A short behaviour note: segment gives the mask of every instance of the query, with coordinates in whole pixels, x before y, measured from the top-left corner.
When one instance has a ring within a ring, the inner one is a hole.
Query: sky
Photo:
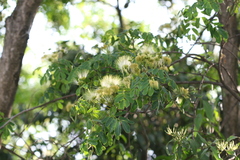
[[[56,48],[56,41],[67,40],[74,41],[78,44],[84,44],[87,51],[91,51],[92,46],[96,45],[97,41],[91,40],[82,39],[80,36],[83,30],[77,27],[84,17],[81,16],[81,13],[76,7],[70,6],[69,11],[70,9],[70,15],[71,19],[70,24],[70,28],[66,35],[60,35],[56,32],[50,28],[50,26],[47,21],[45,15],[38,13],[35,18],[30,34],[30,38],[28,42],[28,48],[23,60],[23,67],[30,68],[33,70],[38,67],[43,63],[41,59],[44,54],[49,54],[53,52]],[[165,7],[161,7],[157,1],[158,0],[153,0],[146,2],[146,0],[136,0],[135,3],[131,3],[127,9],[123,10],[122,14],[125,18],[136,21],[143,22],[147,25],[149,25],[150,32],[154,34],[158,34],[158,29],[160,25],[170,22],[171,15],[169,10]],[[185,5],[180,1],[176,0],[177,4],[176,3],[175,8],[180,10]],[[105,6],[107,11],[111,15],[116,14],[114,10],[107,6]],[[121,7],[125,4],[120,4]]]
[[[87,51],[91,51],[92,46],[96,45],[97,41],[91,40],[87,40],[80,37],[81,33],[84,31],[78,27],[81,22],[84,18],[78,8],[73,6],[69,6],[70,14],[70,27],[65,35],[61,35],[57,32],[52,29],[45,16],[41,13],[37,13],[32,28],[30,32],[30,38],[28,41],[28,47],[25,54],[23,61],[23,68],[33,71],[38,67],[46,64],[42,60],[43,54],[50,54],[55,51],[57,46],[55,42],[68,40],[74,41],[78,44],[84,44]],[[148,25],[151,32],[155,35],[159,33],[158,29],[160,25],[171,22],[169,18],[173,16],[169,10],[164,6],[160,6],[157,0],[148,0],[146,3],[146,0],[135,0],[135,2],[130,4],[128,8],[123,10],[122,13],[125,18],[139,22],[144,22],[144,24]],[[174,6],[174,10],[181,10],[185,6],[183,2],[178,0],[173,0],[175,4]],[[15,0],[8,0],[8,3],[11,7],[7,10],[6,15],[10,15],[15,6]],[[104,5],[101,7],[105,7],[108,14],[112,15],[116,14],[116,10],[111,8],[108,6]],[[120,5],[120,6],[124,6],[125,1],[120,1]],[[189,4],[196,2],[194,0],[189,3]],[[111,3],[115,6],[117,4]]]

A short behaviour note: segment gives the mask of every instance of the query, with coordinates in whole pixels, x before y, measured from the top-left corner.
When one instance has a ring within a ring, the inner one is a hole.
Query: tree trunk
[[[0,59],[0,112],[3,112],[5,117],[9,117],[11,113],[11,110],[14,99],[18,85],[19,78],[22,64],[22,60],[27,44],[32,23],[38,9],[42,1],[43,0],[18,0],[15,8],[12,14],[6,20],[6,25],[5,23],[6,31],[2,55]]]
[[[238,57],[239,37],[237,28],[237,24],[236,14],[229,12],[229,6],[234,6],[234,0],[224,0],[224,3],[221,4],[221,10],[219,16],[219,21],[225,26],[223,27],[228,33],[229,37],[227,42],[222,42],[222,44],[219,59],[219,72],[222,82],[224,86],[222,89],[223,99],[223,120],[222,124],[223,130],[224,135],[227,137],[231,135],[235,135],[240,136],[240,126],[239,105],[239,101],[232,94],[238,94],[237,87]],[[231,90],[231,92],[228,91]]]

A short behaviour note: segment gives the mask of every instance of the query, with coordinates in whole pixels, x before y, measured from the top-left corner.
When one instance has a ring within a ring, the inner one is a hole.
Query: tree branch
[[[7,148],[3,145],[2,144],[1,148],[9,152],[18,157],[22,160],[24,160],[26,159],[22,157],[13,151]]]
[[[38,106],[24,110],[13,116],[0,127],[0,129],[2,129],[14,119],[20,115],[24,114],[25,113],[36,109],[39,108],[46,106],[50,104],[58,101],[64,99],[71,97],[76,96],[76,94],[72,94],[58,98],[55,99],[50,101]]]
[[[176,81],[176,84],[202,84],[200,83],[205,84],[210,84],[219,86],[223,87],[223,84],[218,82],[208,81]]]
[[[177,63],[189,57],[190,58],[197,59],[197,60],[205,62],[209,64],[210,65],[214,65],[212,66],[216,69],[218,69],[217,63],[216,63],[209,61],[203,56],[196,54],[186,54],[185,57],[182,58],[175,61],[170,64],[170,66],[172,66]]]

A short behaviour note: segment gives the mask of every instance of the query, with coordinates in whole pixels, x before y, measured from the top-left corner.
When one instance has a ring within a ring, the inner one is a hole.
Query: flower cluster
[[[117,67],[124,73],[124,72],[128,73],[130,65],[131,65],[132,59],[130,56],[122,56],[121,58],[120,56],[116,62]]]
[[[173,137],[173,138],[176,142],[180,142],[184,139],[186,138],[187,134],[187,130],[182,128],[182,129],[177,130],[176,128],[171,129],[169,126],[166,131],[167,134]]]
[[[185,87],[181,87],[178,89],[174,90],[174,93],[181,97],[186,98],[190,97],[189,96],[189,90],[184,88]]]
[[[159,89],[159,85],[158,81],[154,80],[149,80],[150,87],[152,87],[154,89]]]
[[[151,49],[147,50],[143,47],[142,51],[135,57],[136,64],[137,63],[141,66],[145,67],[146,68],[157,68],[168,71],[168,67],[171,63],[172,61],[170,57],[166,56],[162,56],[162,55],[163,54],[154,52],[154,51],[151,46],[147,46]]]
[[[95,101],[107,104],[107,105],[113,102],[113,96],[119,89],[122,82],[122,79],[120,77],[111,75],[105,75],[100,81],[100,87],[94,90],[90,90],[84,94],[84,98],[87,100],[91,101]]]
[[[59,53],[57,52],[52,53],[54,54],[48,54],[44,55],[41,59],[44,61],[55,62],[59,59]]]
[[[234,151],[238,149],[239,145],[234,143],[234,141],[229,142],[225,141],[217,141],[216,144],[217,148],[222,152],[223,151]]]
[[[85,78],[86,80],[87,75],[88,77],[89,70],[84,70],[86,69],[79,71],[77,74],[77,78],[78,79],[74,80],[74,83],[77,85],[81,85],[81,83],[82,83]]]

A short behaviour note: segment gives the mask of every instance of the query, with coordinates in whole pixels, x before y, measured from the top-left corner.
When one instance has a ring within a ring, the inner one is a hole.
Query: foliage
[[[170,159],[184,159],[188,158],[195,159],[209,159],[213,157],[218,160],[221,152],[225,156],[235,156],[235,151],[239,146],[232,141],[238,137],[231,137],[225,142],[219,128],[219,111],[202,92],[202,88],[207,88],[208,85],[202,87],[197,93],[195,88],[191,88],[187,89],[176,84],[175,77],[170,74],[175,68],[169,55],[164,54],[166,43],[162,37],[154,36],[150,33],[130,29],[116,36],[113,30],[108,31],[102,38],[104,45],[100,48],[102,52],[89,59],[85,59],[78,56],[71,62],[62,59],[52,64],[43,77],[42,82],[51,80],[51,92],[47,92],[47,97],[53,98],[58,93],[70,93],[72,84],[77,86],[76,93],[78,97],[77,101],[72,101],[71,109],[67,109],[75,119],[73,122],[80,121],[75,117],[80,117],[81,124],[70,123],[69,127],[78,128],[78,132],[80,132],[82,141],[80,147],[82,153],[89,156],[95,153],[99,156],[103,153],[115,152],[118,149],[123,157],[137,157],[137,153],[131,153],[127,147],[134,148],[134,145],[127,146],[127,142],[132,140],[128,136],[141,135],[137,131],[139,126],[133,125],[139,121],[141,115],[153,117],[161,115],[161,111],[168,113],[175,112],[172,116],[181,115],[176,118],[182,122],[185,128],[179,129],[171,129],[165,125],[166,133],[172,136],[173,140],[166,144],[168,148],[167,151]],[[62,110],[62,105],[58,104],[55,106]],[[145,150],[153,149],[147,145]],[[203,85],[204,80],[203,78],[199,86]],[[220,147],[223,143],[227,147]],[[203,75],[208,73],[203,70]],[[164,158],[160,154],[158,158]],[[169,121],[171,116],[165,120]],[[175,122],[175,125],[182,125]]]
[[[40,11],[46,15],[49,22],[50,21],[52,24],[54,29],[55,27],[59,32],[61,31],[61,27],[65,28],[63,29],[68,29],[70,21],[69,16],[69,11],[66,6],[68,3],[72,3],[74,1],[72,0],[63,0],[57,1],[54,3],[53,3],[49,0],[44,0],[42,5],[40,9]]]
[[[51,154],[41,153],[40,158],[53,157],[60,159],[72,159],[79,152],[90,159],[95,155],[100,159],[146,159],[150,157],[157,159],[214,159],[239,158],[238,147],[239,149],[238,137],[232,136],[226,138],[222,135],[220,126],[221,118],[221,100],[220,79],[218,73],[217,60],[212,51],[207,49],[206,44],[202,36],[205,31],[219,44],[223,40],[229,39],[227,33],[222,29],[222,25],[217,21],[216,14],[219,10],[219,1],[213,1],[201,0],[179,12],[182,19],[178,27],[164,37],[147,32],[142,32],[137,29],[130,29],[118,34],[114,29],[107,31],[102,37],[102,45],[95,45],[96,53],[88,54],[79,46],[65,42],[59,43],[60,48],[49,59],[52,63],[40,80],[40,84],[51,84],[39,101],[43,105],[47,102],[57,98],[61,99],[55,103],[51,103],[37,119],[35,125],[43,124],[42,129],[47,130],[49,124],[57,124],[57,134],[48,140],[44,140],[38,143],[34,143],[35,136],[30,135],[31,146],[38,148],[32,151],[27,151],[27,158],[34,158],[34,153],[42,151],[38,145],[45,146],[52,144]],[[191,53],[191,49],[185,53],[179,46],[178,40],[187,39],[195,44],[202,43],[203,53]],[[7,138],[13,130],[12,122],[0,131]],[[60,98],[71,94],[76,95],[66,100]],[[212,97],[211,93],[215,94],[216,98]],[[202,17],[198,16],[201,10]],[[148,153],[153,150],[153,154]]]

